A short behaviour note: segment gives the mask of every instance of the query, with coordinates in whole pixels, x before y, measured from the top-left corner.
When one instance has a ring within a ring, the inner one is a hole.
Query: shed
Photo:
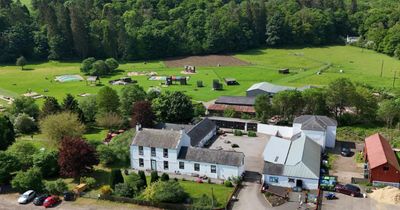
[[[398,161],[394,152],[391,146],[387,140],[383,136],[378,133],[370,136],[365,139],[365,143],[364,154],[366,162],[368,166],[368,174],[370,182],[377,184],[382,184],[395,186],[400,188],[400,167]]]
[[[98,76],[88,76],[86,80],[86,84],[91,83],[89,84],[94,84],[92,83],[96,84],[98,81],[100,84],[100,77]]]
[[[286,69],[282,69],[278,70],[279,74],[289,74],[290,72],[288,68],[284,68]]]
[[[225,83],[229,86],[232,85],[239,85],[239,84],[236,80],[235,78],[224,78]]]

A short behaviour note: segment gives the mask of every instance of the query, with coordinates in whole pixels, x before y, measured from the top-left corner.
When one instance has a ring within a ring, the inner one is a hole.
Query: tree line
[[[382,33],[396,36],[398,2],[392,3],[392,7],[386,7],[387,4],[374,4],[370,6],[370,1],[320,0],[175,0],[124,0],[120,1],[102,0],[32,0],[31,11],[18,0],[0,0],[0,58],[0,62],[14,62],[18,57],[23,56],[31,60],[48,60],[83,59],[89,57],[103,59],[111,57],[119,60],[148,59],[182,55],[220,53],[244,50],[257,47],[295,45],[319,45],[337,43],[343,43],[343,38],[347,35],[361,35],[369,40],[373,40],[376,46],[381,46]],[[386,39],[382,47],[392,54],[398,48],[395,37]],[[390,0],[381,0],[381,2],[394,2]]]

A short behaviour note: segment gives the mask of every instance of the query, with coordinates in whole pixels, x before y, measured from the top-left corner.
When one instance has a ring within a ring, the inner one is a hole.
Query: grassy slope
[[[342,46],[333,47],[290,49],[275,49],[253,50],[235,56],[239,58],[251,62],[251,66],[231,67],[198,67],[198,73],[191,76],[188,86],[173,85],[162,90],[184,91],[195,100],[206,101],[214,99],[221,95],[244,95],[246,89],[256,82],[267,81],[279,84],[296,86],[309,85],[324,85],[338,77],[348,77],[355,81],[361,82],[380,87],[391,87],[394,70],[400,68],[400,61],[382,54],[354,47]],[[0,94],[15,96],[23,93],[30,89],[40,93],[54,96],[61,100],[67,92],[76,95],[83,93],[96,93],[100,87],[87,86],[85,82],[75,82],[61,83],[51,82],[56,75],[69,74],[79,74],[79,62],[48,62],[47,63],[33,64],[25,67],[32,70],[21,71],[17,66],[0,66]],[[121,73],[102,79],[103,84],[108,84],[108,80],[123,77],[130,71],[155,71],[162,75],[180,75],[181,68],[166,68],[162,62],[155,61],[146,63],[134,62],[120,65]],[[223,91],[211,91],[212,80],[226,77],[235,77],[241,85],[228,87],[225,85]],[[138,76],[133,78],[146,90],[151,86],[159,86],[160,81],[149,81],[146,76]],[[281,75],[276,72],[281,68],[290,68],[292,73],[288,75]],[[316,75],[316,71],[330,63],[332,67],[328,69],[321,75]],[[382,59],[385,64],[383,77],[379,78]],[[202,80],[206,87],[200,88],[196,87],[196,80]],[[121,89],[121,86],[114,86],[115,89]],[[341,69],[345,70],[343,74],[339,73]],[[45,94],[44,89],[48,89],[50,91]]]

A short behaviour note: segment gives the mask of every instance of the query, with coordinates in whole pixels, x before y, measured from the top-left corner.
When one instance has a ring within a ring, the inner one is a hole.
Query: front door
[[[151,170],[156,171],[157,167],[156,166],[156,160],[151,160]]]
[[[302,188],[303,186],[303,181],[301,179],[297,179],[296,182],[296,187],[298,187]]]

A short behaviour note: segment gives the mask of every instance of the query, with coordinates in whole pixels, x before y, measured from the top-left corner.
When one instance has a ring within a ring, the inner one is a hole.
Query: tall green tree
[[[345,108],[353,105],[353,98],[356,94],[356,89],[354,85],[349,79],[345,78],[340,78],[333,81],[328,85],[326,99],[327,106],[328,106],[330,110],[334,115],[336,117],[340,116],[345,110]]]
[[[56,98],[51,96],[47,96],[45,100],[43,105],[42,108],[41,116],[44,117],[48,116],[49,115],[55,114],[61,111],[61,107],[58,102]]]
[[[15,136],[14,129],[13,125],[7,116],[1,115],[0,116],[0,150],[6,150],[9,146],[13,144],[15,140]]]
[[[193,118],[194,112],[193,105],[189,97],[181,92],[170,92],[168,91],[163,93],[157,98],[153,100],[152,106],[155,113],[159,121],[163,122],[176,123],[186,123],[190,122]]]
[[[269,118],[271,117],[272,111],[271,99],[270,98],[268,95],[263,94],[256,97],[255,105],[256,117],[263,123],[267,123]]]
[[[16,63],[16,65],[21,67],[21,70],[24,70],[24,66],[27,65],[27,61],[25,57],[23,56],[19,56],[21,57],[17,58]]]
[[[120,99],[121,105],[121,110],[124,116],[127,117],[131,116],[133,112],[133,107],[136,101],[144,101],[146,98],[146,93],[142,87],[138,85],[134,84],[132,85],[128,85],[123,87],[121,91],[121,95]]]
[[[29,97],[21,96],[23,97],[16,97],[12,104],[9,111],[12,115],[16,116],[23,113],[27,114],[35,119],[37,119],[40,113],[40,110],[34,99]]]
[[[102,88],[101,88],[98,93],[97,96],[97,100],[98,112],[103,113],[107,113],[111,112],[115,113],[119,113],[119,108],[120,104],[119,97],[116,91],[113,89],[107,86],[106,86]]]
[[[282,116],[283,116],[283,118],[289,122],[293,121],[294,117],[300,114],[301,114],[302,111],[304,107],[304,100],[303,100],[301,92],[300,92],[296,90],[287,90],[285,91],[281,91],[274,95],[272,102],[272,106],[276,113]]]

